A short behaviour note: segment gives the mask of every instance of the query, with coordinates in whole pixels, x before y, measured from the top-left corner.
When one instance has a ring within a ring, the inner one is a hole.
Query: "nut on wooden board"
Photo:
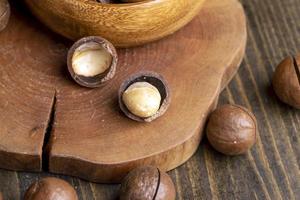
[[[156,167],[152,166],[143,166],[137,168],[133,170],[126,176],[121,185],[120,194],[120,200],[175,200],[176,196],[175,186],[174,185],[171,178],[167,174]]]
[[[117,52],[114,46],[110,42],[103,38],[99,36],[88,36],[90,37],[85,37],[79,40],[73,44],[68,53],[68,58],[67,62],[69,71],[72,77],[76,82],[82,86],[88,87],[92,88],[99,87],[104,83],[108,81],[114,77],[116,70],[118,59]]]
[[[156,87],[151,84],[147,82],[137,82],[132,84],[124,91],[122,95],[122,99],[125,105],[130,112],[135,115],[142,118],[147,118],[152,116],[156,114],[160,107],[161,101],[161,97],[160,93]]]
[[[211,145],[218,151],[224,154],[229,155],[239,155],[245,153],[254,145],[256,141],[257,129],[257,124],[255,116],[251,112],[245,108],[237,105],[231,105],[227,104],[229,105],[224,105],[218,108],[210,115],[207,126],[206,131],[207,137]]]
[[[298,56],[292,57],[294,56],[289,56],[284,59],[277,67],[275,71],[273,76],[272,83],[274,90],[279,99],[283,102],[295,108],[300,109],[300,58],[300,54],[296,55]]]
[[[146,72],[140,72],[131,76],[121,84],[119,91],[119,105],[124,114],[131,119],[141,122],[150,122],[156,119],[164,114],[167,110],[171,102],[170,91],[168,84],[164,78],[160,75],[154,72],[144,71]]]
[[[24,200],[78,200],[78,198],[75,189],[67,182],[61,179],[49,177],[47,177],[33,183],[32,184],[27,190],[24,197]]]
[[[1,63],[13,62],[9,65],[0,65],[2,75],[9,74],[9,79],[0,79],[0,89],[5,92],[7,87],[19,93],[0,93],[0,105],[6,105],[8,101],[8,106],[0,106],[0,111],[5,118],[0,121],[0,158],[0,167],[13,170],[32,171],[40,171],[43,163],[53,173],[68,175],[99,183],[118,183],[127,173],[131,166],[137,166],[141,163],[152,164],[167,170],[173,169],[187,161],[195,152],[203,135],[203,127],[207,116],[217,99],[221,88],[225,87],[236,71],[244,54],[246,35],[244,12],[237,0],[224,1],[215,0],[205,3],[205,12],[200,12],[196,19],[183,29],[167,39],[149,45],[136,48],[119,50],[120,64],[117,76],[102,88],[90,90],[80,87],[66,77],[66,49],[70,47],[69,42],[63,43],[63,39],[45,28],[39,23],[18,3],[13,4],[11,23],[8,30],[1,33],[3,49],[9,50],[9,55],[13,55],[14,59],[1,53],[0,59]],[[119,112],[117,100],[119,87],[130,75],[145,70],[153,71],[162,75],[167,80],[172,91],[172,102],[165,115],[150,123],[137,123],[128,119]],[[49,155],[42,155],[45,145],[49,146]],[[49,133],[49,141],[45,135],[51,125],[55,127]],[[49,159],[49,163],[44,163],[42,158]],[[61,0],[51,0],[51,2],[61,2]],[[221,40],[211,40],[212,36]],[[14,134],[10,134],[13,127]],[[95,1],[91,4],[100,4]],[[6,38],[15,38],[10,41]],[[49,0],[43,0],[44,4]],[[51,112],[55,117],[51,118]],[[15,133],[18,137],[12,137]]]

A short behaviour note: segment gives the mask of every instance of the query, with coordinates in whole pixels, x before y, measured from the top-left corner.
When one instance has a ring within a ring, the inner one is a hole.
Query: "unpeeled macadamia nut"
[[[119,90],[119,104],[121,109],[127,117],[137,121],[144,122],[150,122],[164,114],[168,107],[170,103],[170,99],[169,90],[167,83],[160,75],[153,72],[141,72],[130,77],[125,81],[124,81]]]
[[[113,45],[108,41],[103,38],[96,36],[89,36],[81,39],[74,44],[69,51],[68,56],[68,69],[71,75],[76,82],[81,85],[87,87],[98,87],[105,82],[111,79],[114,75],[116,70],[117,60],[117,53]]]
[[[295,108],[300,109],[300,71],[299,67],[300,59],[300,54],[295,57],[290,56],[284,59],[278,66],[275,71],[272,82],[273,87],[276,94],[281,101]]]
[[[169,175],[155,167],[151,166],[142,166],[144,167],[139,167],[133,170],[126,176],[121,185],[120,194],[120,200],[175,200],[176,196],[176,193],[174,185]]]
[[[72,186],[64,180],[56,178],[48,177],[34,183],[29,187],[25,194],[24,199],[25,200],[78,200],[78,198],[76,192]]]
[[[243,107],[235,105],[224,105],[217,109],[210,115],[207,126],[206,131],[207,137],[211,145],[218,151],[224,154],[229,155],[237,155],[245,153],[255,144],[256,140],[257,128],[257,124],[256,119],[250,111]]]

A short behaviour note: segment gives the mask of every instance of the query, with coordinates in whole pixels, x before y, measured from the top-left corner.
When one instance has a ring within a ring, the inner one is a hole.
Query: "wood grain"
[[[283,104],[276,98],[270,86],[272,74],[276,65],[288,54],[297,52],[300,48],[300,29],[299,18],[300,2],[296,0],[241,0],[247,13],[249,26],[248,30],[249,36],[245,59],[238,73],[221,95],[219,102],[220,105],[230,102],[239,104],[247,107],[254,112],[258,120],[260,136],[258,143],[247,155],[235,157],[226,157],[216,152],[211,148],[206,139],[202,142],[196,154],[185,164],[169,173],[176,184],[177,200],[236,199],[241,200],[250,199],[271,200],[292,199],[298,200],[300,195],[300,176],[299,172],[300,160],[300,139],[299,134],[300,126],[300,112]],[[25,188],[33,181],[49,174],[21,173],[9,172],[5,170],[0,170],[0,190],[4,195],[5,199],[19,199],[24,193]],[[119,189],[118,185],[95,184],[83,181],[76,178],[62,177],[74,185],[81,200],[115,200]]]
[[[39,162],[39,170],[42,162],[41,156],[43,150],[44,166],[51,172],[75,176],[94,182],[118,182],[133,168],[140,165],[150,164],[158,166],[163,170],[170,170],[186,162],[195,152],[202,138],[202,131],[208,114],[214,107],[220,91],[236,71],[242,59],[245,50],[246,36],[245,18],[242,7],[236,0],[225,2],[215,1],[205,3],[203,10],[192,23],[176,34],[164,40],[150,45],[137,48],[119,50],[119,63],[117,74],[112,81],[101,88],[91,90],[80,86],[66,77],[65,57],[67,45],[63,46],[57,45],[64,41],[55,41],[37,26],[30,25],[30,21],[23,22],[19,13],[13,17],[9,28],[3,33],[2,40],[14,34],[17,39],[21,37],[25,44],[21,43],[17,52],[13,49],[8,52],[15,56],[13,60],[9,60],[12,66],[7,66],[2,71],[12,75],[2,79],[4,87],[8,91],[2,99],[9,103],[14,101],[23,102],[13,108],[20,110],[27,110],[26,114],[4,108],[2,109],[10,116],[9,120],[14,119],[14,114],[21,125],[28,126],[30,130],[23,130],[16,123],[5,121],[1,124],[3,139],[1,143],[1,167],[7,169],[32,171],[36,169],[33,161],[28,158],[28,149],[21,149],[34,144],[38,145],[37,157],[34,161]],[[153,71],[163,76],[169,84],[172,102],[167,114],[151,123],[140,123],[130,120],[121,113],[118,107],[118,91],[121,83],[131,75],[144,70]],[[38,129],[31,123],[38,123],[37,119],[29,116],[38,112],[29,109],[25,103],[33,102],[36,108],[44,106],[49,109],[39,114],[38,119],[46,121],[36,140],[32,141],[32,130]],[[19,133],[19,138],[10,133],[11,126]],[[17,87],[20,83],[25,89],[15,92],[12,87]],[[4,47],[15,45],[13,41],[3,42]],[[7,94],[21,96],[10,101],[5,98],[12,98]],[[11,159],[18,160],[17,164],[6,161]],[[11,152],[20,154],[20,156],[10,155]],[[21,67],[20,73],[12,73]],[[5,57],[0,58],[5,65]],[[21,80],[22,74],[28,75]],[[35,93],[29,93],[36,87]],[[31,54],[25,57],[24,52]],[[6,85],[12,86],[9,91]],[[22,29],[22,37],[20,34],[19,29]],[[16,139],[22,140],[17,144]],[[15,148],[14,143],[20,148]],[[179,128],[176,123],[180,124]]]
[[[0,167],[15,170],[21,170],[40,171],[42,167],[42,148],[45,134],[47,127],[51,109],[51,105],[53,101],[54,89],[44,89],[49,88],[48,84],[50,80],[37,74],[31,73],[34,71],[41,73],[46,69],[40,64],[44,62],[36,58],[43,52],[39,52],[29,49],[30,43],[29,38],[34,34],[35,30],[29,28],[27,32],[17,35],[10,33],[18,32],[27,27],[27,24],[20,21],[21,15],[16,14],[17,16],[11,18],[8,26],[5,31],[0,34],[1,50],[0,92],[1,90],[0,107],[1,112],[0,119]],[[17,42],[20,48],[14,47]],[[49,49],[45,49],[46,53]]]
[[[236,72],[244,53],[246,37],[245,20],[243,11],[238,3],[232,0],[224,3],[217,0],[205,3],[202,13],[189,25],[176,34],[162,41],[147,46],[119,51],[119,65],[117,74],[113,80],[103,88],[95,90],[87,90],[68,83],[56,88],[56,98],[55,117],[52,135],[51,133],[49,168],[51,172],[76,176],[94,182],[118,182],[133,168],[140,165],[151,164],[159,167],[164,170],[170,170],[186,162],[196,150],[202,137],[202,130],[208,114],[214,107],[220,91],[222,80],[228,80]],[[169,85],[172,101],[171,105],[164,116],[148,124],[135,122],[123,116],[118,109],[117,99],[118,89],[123,81],[132,74],[136,73],[142,70],[154,71],[165,77]],[[156,52],[155,58],[145,52]],[[228,69],[232,73],[225,73]],[[191,35],[188,39],[185,34]],[[128,53],[135,56],[127,56]]]
[[[188,23],[200,10],[205,0],[147,0],[142,2],[127,4],[102,4],[95,1],[61,0],[25,0],[25,1],[34,14],[44,23],[54,31],[70,39],[78,39],[84,36],[99,35],[109,40],[115,45],[119,47],[126,47],[140,45],[156,40],[173,33]]]

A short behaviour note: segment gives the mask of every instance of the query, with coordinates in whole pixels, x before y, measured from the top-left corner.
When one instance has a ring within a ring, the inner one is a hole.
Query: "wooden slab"
[[[64,57],[51,52],[57,48],[57,46],[53,39],[52,43],[50,37],[46,35],[30,22],[22,15],[14,12],[12,17],[6,30],[0,33],[0,41],[1,45],[0,50],[0,111],[0,164],[1,168],[17,170],[21,170],[40,171],[42,164],[42,149],[44,137],[47,127],[55,91],[49,78],[53,73],[48,73],[50,67],[57,64],[56,59],[59,64]],[[53,59],[50,64],[44,57],[48,55]],[[43,40],[47,41],[45,46],[43,46]]]
[[[202,11],[191,23],[175,34],[161,41],[137,48],[119,50],[120,61],[116,76],[109,84],[104,87],[96,89],[88,89],[78,86],[69,76],[66,70],[66,53],[71,44],[58,36],[51,33],[21,10],[15,11],[7,29],[0,34],[1,47],[0,62],[0,110],[1,114],[0,129],[0,167],[9,169],[22,170],[41,170],[44,137],[49,150],[49,155],[44,152],[44,165],[48,165],[51,172],[77,176],[94,182],[117,182],[132,168],[138,165],[147,164],[157,165],[164,170],[170,170],[180,165],[190,158],[196,150],[201,140],[203,127],[208,114],[214,108],[221,90],[228,82],[235,73],[243,57],[246,41],[246,24],[243,10],[238,0],[211,0],[206,2]],[[172,97],[172,103],[165,115],[152,123],[146,124],[135,122],[128,119],[120,112],[117,102],[117,91],[122,81],[132,74],[141,70],[153,70],[163,75],[169,83]]]

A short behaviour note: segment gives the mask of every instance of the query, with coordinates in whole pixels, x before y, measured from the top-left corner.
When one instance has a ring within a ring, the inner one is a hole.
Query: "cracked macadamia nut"
[[[50,178],[45,178],[32,184],[26,192],[25,195],[24,200],[78,200],[78,198],[76,192],[72,186],[70,184],[63,180],[56,178],[48,177]]]
[[[253,114],[245,108],[235,105],[224,105],[217,109],[210,115],[206,131],[208,140],[213,147],[218,151],[224,154],[229,155],[237,155],[245,153],[254,145],[256,141],[257,127],[257,123],[255,118]]]
[[[98,44],[94,42],[89,42],[91,43],[86,44],[85,48],[75,50],[74,55],[73,53],[72,63],[73,69],[76,74],[81,76],[90,77],[96,76],[104,72],[109,68],[112,61],[112,57],[110,53]]]
[[[164,114],[168,107],[170,103],[170,98],[168,86],[165,80],[159,75],[153,72],[142,72],[129,77],[121,86],[119,92],[119,104],[121,109],[127,117],[137,121],[144,122],[150,122]]]
[[[146,118],[151,116],[155,114],[159,109],[161,101],[161,96],[157,88],[147,82],[136,82],[128,87],[124,92],[122,96],[123,101],[126,106],[130,112],[140,117]]]
[[[176,193],[174,185],[169,175],[155,167],[151,166],[143,166],[133,170],[126,176],[121,185],[120,194],[120,200],[175,200],[176,196]]]
[[[300,109],[300,73],[299,71],[300,55],[299,55],[295,57],[290,56],[284,59],[278,66],[275,71],[272,82],[273,87],[276,94],[281,101],[295,108]]]
[[[113,45],[109,42],[103,38],[94,36],[83,38],[76,42],[71,48],[68,54],[68,68],[71,75],[76,82],[81,85],[87,87],[99,87],[103,83],[109,80],[114,76],[116,68],[117,60],[117,54],[115,49]]]

